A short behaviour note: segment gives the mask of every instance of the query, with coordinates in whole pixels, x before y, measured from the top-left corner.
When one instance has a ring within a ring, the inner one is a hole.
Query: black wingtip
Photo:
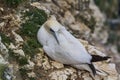
[[[91,54],[92,58],[91,62],[95,62],[107,60],[110,58],[112,58],[107,56],[103,57],[98,55],[92,55]]]
[[[94,76],[96,75],[96,70],[93,64],[91,63],[92,64],[88,64],[90,68],[91,69]]]

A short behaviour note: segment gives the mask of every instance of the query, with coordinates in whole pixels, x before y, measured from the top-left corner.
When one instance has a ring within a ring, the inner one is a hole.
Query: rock
[[[98,48],[97,50],[97,47],[90,45],[87,41],[80,39],[79,40],[84,46],[90,54],[93,54],[102,56],[106,56],[105,53],[101,52]]]
[[[81,23],[74,23],[76,24],[71,24],[69,27],[73,30],[78,31],[82,31],[82,29],[86,29],[87,28],[85,24]]]
[[[20,46],[16,46],[12,43],[10,43],[9,48],[10,49],[15,53],[16,53],[17,56],[21,56],[21,57],[25,56],[25,55],[24,51],[20,48],[18,47]]]
[[[93,64],[94,64],[97,70],[99,70],[100,71],[100,73],[99,72],[97,72],[100,77],[100,78],[105,78],[104,80],[109,80],[111,78],[111,80],[117,80],[118,77],[117,76],[119,74],[117,73],[115,64],[114,63],[110,63],[106,61],[103,61],[103,62],[98,62]],[[105,53],[104,53],[100,51],[97,48],[91,45],[89,45],[89,43],[87,41],[84,41],[84,40],[80,40],[80,42],[82,42],[83,44],[91,55],[91,54],[95,54],[95,55],[106,56]],[[106,77],[108,77],[106,78]],[[95,80],[96,80],[96,79]]]
[[[11,20],[9,22],[9,27],[10,25],[13,30],[17,28],[19,26],[20,26],[21,21],[20,16],[21,18],[20,14],[19,16],[16,14],[11,14],[1,17],[4,21],[5,19],[5,23],[7,20]]]
[[[13,52],[21,56],[25,56],[25,54],[23,50],[21,49],[17,49],[19,50],[13,50]]]
[[[5,10],[1,7],[0,6],[0,11],[4,12],[3,11]]]
[[[32,5],[31,6],[37,7],[39,9],[44,10],[49,16],[50,12],[50,11],[44,6],[40,3],[38,2],[34,2],[30,4]]]
[[[119,74],[120,74],[120,62],[118,62],[114,63],[116,64],[116,69]]]
[[[98,5],[97,7],[93,0],[90,0],[90,3],[89,8],[93,10],[93,14],[92,15],[95,19],[97,23],[96,24],[96,25],[103,26],[103,22],[104,23],[106,18],[105,17],[105,16],[100,10],[98,7]]]
[[[10,43],[9,48],[11,49],[15,49],[16,48],[14,44],[12,43]]]
[[[51,0],[44,0],[47,2],[51,2]]]
[[[51,67],[49,61],[48,63],[48,58],[45,56],[44,60],[43,58],[42,66],[44,69],[45,70],[49,70]]]
[[[35,78],[36,76],[37,75],[33,72],[29,72],[31,73],[27,73],[29,78]]]
[[[1,22],[0,24],[0,28],[2,28],[5,24],[5,22]]]
[[[77,32],[76,35],[78,35],[80,37],[88,38],[90,36],[90,32],[91,30],[83,23],[79,22],[75,22],[74,24],[69,25],[70,29],[74,30],[73,31],[73,32]]]
[[[14,74],[16,72],[15,67],[16,67],[16,65],[14,67],[13,64],[11,64],[8,62],[8,57],[9,57],[8,50],[7,47],[1,42],[1,37],[0,37],[0,53],[2,53],[2,55],[0,55],[0,69],[2,69],[2,70],[0,70],[0,74],[2,74],[3,77],[2,78],[4,78],[5,80],[10,80],[12,79],[15,80],[16,76],[17,76],[17,78],[18,78],[18,75],[20,75],[20,74],[17,75],[17,74]],[[12,48],[16,48],[13,45]],[[20,78],[16,80],[22,80]],[[19,71],[17,70],[17,71]],[[2,55],[3,55],[3,56]],[[18,69],[18,68],[17,68]],[[17,72],[18,73],[18,72]],[[1,76],[1,75],[0,75]]]
[[[34,58],[34,62],[36,63],[36,66],[41,67],[42,65],[42,55],[41,54],[37,54]]]
[[[70,11],[66,11],[64,17],[64,24],[69,25],[75,22],[75,18],[74,17],[71,13]]]
[[[9,63],[6,61],[5,60],[2,56],[1,54],[0,57],[0,65],[5,65]]]
[[[19,35],[14,31],[12,31],[12,33],[14,36],[16,44],[20,44],[21,43],[24,41],[20,35]]]
[[[5,57],[3,58],[7,61],[8,60],[8,56],[9,56],[7,47],[3,44],[1,40],[2,40],[0,35],[0,53]],[[1,57],[1,59],[2,59],[2,58]]]
[[[102,78],[103,76],[104,80],[109,80],[111,77],[111,80],[117,80],[118,76],[117,77],[118,74],[115,68],[115,64],[111,63],[106,63],[98,62],[100,63],[95,63],[95,65],[96,65],[98,70],[102,70],[103,72],[107,74],[108,75],[98,74],[101,75]]]
[[[58,69],[63,68],[64,68],[64,65],[60,63],[53,61],[51,63],[52,66]]]
[[[53,71],[53,72],[49,74],[50,79],[53,80],[67,80],[69,78],[67,77],[73,75],[72,78],[74,75],[74,79],[76,79],[76,76],[75,78],[74,73],[77,72],[73,69],[67,69],[66,67],[66,69],[55,71]]]
[[[83,73],[82,78],[85,80],[93,80],[89,75],[88,73],[84,74]]]
[[[4,72],[4,76],[5,80],[12,80],[13,79],[14,80],[15,78],[14,74],[13,76],[14,72],[13,69],[13,65],[9,65],[5,70]]]
[[[56,0],[56,6],[57,5],[64,10],[68,10],[66,9],[70,8],[70,4],[69,6],[66,1],[62,0]],[[54,0],[54,1],[55,1],[55,0]]]
[[[15,78],[18,80],[23,80],[16,77],[18,70],[19,72],[19,68],[22,68],[26,70],[27,75],[25,75],[19,76],[21,77],[25,80],[27,80],[32,77],[38,80],[44,80],[48,79],[53,80],[116,80],[118,77],[118,73],[116,71],[120,72],[118,67],[113,63],[111,63],[111,60],[107,61],[100,62],[94,63],[95,66],[98,71],[97,70],[97,74],[94,79],[90,76],[89,72],[83,70],[79,70],[71,67],[67,65],[67,66],[50,59],[44,52],[42,48],[39,48],[41,49],[37,51],[37,55],[36,52],[33,57],[34,58],[30,57],[28,59],[28,64],[27,64],[23,66],[19,66],[17,62],[15,64],[14,60],[11,64],[12,64],[11,70],[6,70],[8,78],[11,79],[11,75],[10,77],[8,74],[13,74],[15,70],[16,73],[14,78]],[[35,2],[31,3],[31,7],[36,7],[36,8],[44,10],[48,15],[49,17],[52,13],[52,15],[56,16],[58,21],[65,25],[67,29],[72,31],[72,33],[77,33],[77,35],[79,38],[83,37],[87,38],[90,37],[91,33],[89,32],[92,31],[88,27],[85,21],[81,21],[79,14],[83,16],[82,17],[89,22],[90,21],[92,16],[95,20],[95,27],[96,27],[94,32],[92,35],[93,39],[94,39],[101,42],[101,43],[105,43],[107,40],[108,35],[106,31],[103,27],[102,27],[105,20],[105,16],[101,13],[97,6],[92,2],[94,0],[90,0],[90,9],[92,10],[93,14],[89,14],[89,13],[87,10],[83,11],[78,11],[78,0],[54,0],[56,2],[53,2],[53,0],[41,0],[39,2]],[[20,14],[14,15],[16,14],[7,13],[9,14],[2,17],[0,17],[6,21],[0,23],[0,29],[2,25],[2,27],[4,32],[11,32],[12,36],[10,34],[10,37],[14,37],[15,41],[15,44],[11,42],[8,48],[1,42],[1,38],[0,41],[0,54],[1,52],[0,59],[0,64],[3,64],[7,62],[6,60],[8,60],[8,57],[5,58],[3,55],[8,55],[8,49],[11,49],[16,54],[20,57],[26,56],[21,46],[22,45],[24,41],[21,36],[17,33],[14,31],[19,30],[21,21],[22,20],[21,18],[21,14],[19,15]],[[103,56],[107,56],[102,52],[103,51],[95,46],[91,45],[86,41],[80,39],[80,41],[85,47],[90,54],[94,54]],[[9,23],[10,27],[7,28],[3,26],[5,26],[7,22]],[[24,12],[27,11],[29,11],[29,8],[27,7],[28,9],[25,9]],[[24,76],[27,77],[28,75],[28,79],[24,79]],[[115,52],[113,47],[113,52]],[[25,41],[27,40],[25,37]],[[117,68],[117,71],[116,70],[115,67]],[[25,20],[22,21],[23,23]],[[18,66],[17,67],[17,68],[14,67]]]
[[[74,0],[65,0],[67,3],[71,4],[75,4],[77,0],[72,1]]]
[[[34,68],[35,63],[29,60],[28,59],[28,64],[24,65],[24,68],[27,70],[33,70]]]
[[[93,14],[92,15],[94,18],[96,22],[94,33],[92,35],[93,39],[97,40],[98,41],[99,41],[104,44],[105,43],[106,43],[108,38],[108,34],[106,28],[102,27],[104,26],[104,23],[106,19],[105,15],[104,15],[96,5],[93,0],[90,0],[90,5],[89,6],[92,11],[93,9]],[[98,38],[98,36],[99,36],[99,37]]]
[[[42,53],[38,53],[34,58],[34,62],[36,63],[36,66],[41,67],[45,70],[47,70],[51,69],[51,66],[48,60],[49,60],[44,54],[43,50],[41,48],[40,51]]]
[[[101,26],[97,26],[97,28],[95,28],[93,35],[92,33],[92,38],[98,41],[100,41],[100,43],[105,44],[107,42],[108,38],[108,34],[106,30],[102,28],[104,27]],[[98,37],[99,35],[99,39]]]

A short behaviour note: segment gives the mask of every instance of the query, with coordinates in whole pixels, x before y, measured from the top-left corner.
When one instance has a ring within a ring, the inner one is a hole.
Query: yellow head
[[[57,32],[61,29],[62,25],[57,21],[55,17],[52,16],[52,17],[47,20],[44,25],[44,27],[49,34],[53,35],[59,45],[59,42],[57,36]]]
[[[55,32],[59,30],[62,26],[56,19],[54,16],[52,16],[45,22],[44,26],[47,31],[50,32],[50,30],[56,31]]]

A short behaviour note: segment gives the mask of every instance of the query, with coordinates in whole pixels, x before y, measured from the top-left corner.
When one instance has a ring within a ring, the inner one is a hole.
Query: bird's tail
[[[111,57],[106,56],[104,57],[97,55],[92,55],[91,54],[92,58],[91,62],[95,62],[107,60]]]
[[[91,69],[94,76],[96,75],[96,70],[93,64],[91,63],[92,64],[88,64],[90,68]]]

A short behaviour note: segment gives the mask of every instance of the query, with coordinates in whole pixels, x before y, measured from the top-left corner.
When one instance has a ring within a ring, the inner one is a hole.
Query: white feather
[[[59,45],[53,35],[48,33],[45,28],[44,25],[43,25],[38,32],[38,35],[37,36],[39,41],[43,46],[43,48],[48,55],[49,56],[53,59],[60,62],[64,64],[77,64],[86,63],[90,63],[92,57],[88,53],[83,45],[73,36],[63,27],[59,27],[59,29],[56,33],[57,39],[58,37]]]

